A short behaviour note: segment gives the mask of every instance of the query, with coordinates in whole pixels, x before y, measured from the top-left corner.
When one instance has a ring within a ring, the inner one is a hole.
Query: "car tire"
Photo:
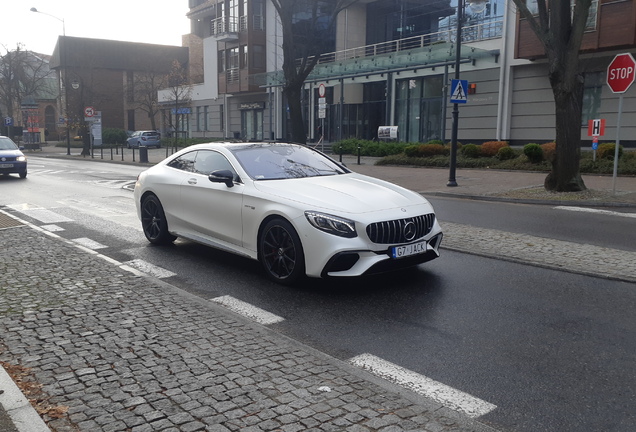
[[[291,285],[295,283],[305,276],[305,261],[303,247],[297,232],[289,222],[281,218],[276,218],[268,221],[262,228],[258,244],[258,253],[259,259],[265,270],[268,277],[275,282],[287,285]]]
[[[25,179],[27,176],[27,172],[26,170],[24,171],[19,172],[19,176],[21,179]]]
[[[150,195],[142,199],[141,208],[141,218],[144,234],[150,243],[161,245],[172,243],[177,237],[169,233],[168,226],[164,211],[160,201],[155,195]]]

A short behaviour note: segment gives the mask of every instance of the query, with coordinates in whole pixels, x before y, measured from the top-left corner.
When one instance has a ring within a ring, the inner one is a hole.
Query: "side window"
[[[173,168],[189,172],[193,172],[194,171],[193,167],[195,159],[197,152],[190,152],[181,156],[170,161],[167,165]]]
[[[198,152],[194,165],[194,171],[200,174],[208,175],[213,172],[219,170],[229,170],[236,175],[235,171],[227,159],[221,154],[215,151],[202,150]]]

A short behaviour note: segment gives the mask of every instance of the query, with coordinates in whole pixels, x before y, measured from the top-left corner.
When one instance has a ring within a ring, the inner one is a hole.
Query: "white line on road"
[[[598,209],[579,207],[562,206],[558,206],[553,209],[581,212],[594,213],[615,216],[625,217],[632,218],[636,218],[636,213],[625,213]]]
[[[106,248],[109,246],[107,246],[95,241],[88,238],[77,238],[72,240],[72,241],[81,245],[88,249],[93,250],[94,250]]]
[[[160,279],[171,277],[177,274],[170,271],[160,267],[154,265],[146,261],[139,259],[128,261],[123,263],[123,264]]]
[[[72,222],[72,219],[61,215],[47,209],[35,207],[29,204],[21,204],[17,205],[8,205],[7,207],[11,208],[37,220],[43,223],[47,224],[63,222]]]
[[[230,310],[264,325],[274,324],[285,320],[283,318],[271,313],[250,304],[227,295],[210,299],[212,301],[222,305]]]
[[[496,406],[473,396],[450,387],[419,374],[394,364],[370,354],[362,354],[349,360],[349,362],[356,366],[369,371],[376,375],[409,389],[417,393],[432,399],[441,404],[447,407],[463,413],[473,418],[479,417],[488,413],[496,408]]]

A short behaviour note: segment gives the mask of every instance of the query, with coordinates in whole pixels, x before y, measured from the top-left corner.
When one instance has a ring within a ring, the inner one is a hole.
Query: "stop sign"
[[[614,93],[624,93],[631,85],[634,81],[636,76],[636,62],[630,53],[617,54],[608,67],[607,76],[607,83]]]

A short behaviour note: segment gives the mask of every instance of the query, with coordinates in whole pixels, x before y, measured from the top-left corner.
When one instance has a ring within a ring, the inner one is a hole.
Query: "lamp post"
[[[484,11],[488,0],[458,0],[457,11],[456,36],[455,76],[455,80],[460,80],[460,74],[461,51],[462,37],[462,24],[464,13],[465,4],[468,3],[474,13],[480,13]],[[447,186],[452,187],[457,187],[456,175],[457,141],[459,114],[459,103],[453,103],[452,120],[451,145],[449,179]]]
[[[63,47],[64,43],[60,43],[59,47],[60,53],[60,65],[64,64],[64,75],[62,79],[62,84],[64,87],[64,96],[65,100],[64,104],[65,114],[66,131],[67,151],[67,155],[71,155],[70,148],[70,133],[68,99],[68,87],[66,81],[67,76],[66,69],[67,66],[65,62],[66,56],[62,53],[64,53]],[[31,12],[39,13],[53,18],[58,20],[62,22],[63,30],[63,36],[66,36],[65,31],[65,23],[64,19],[41,11],[34,7],[30,8]]]

